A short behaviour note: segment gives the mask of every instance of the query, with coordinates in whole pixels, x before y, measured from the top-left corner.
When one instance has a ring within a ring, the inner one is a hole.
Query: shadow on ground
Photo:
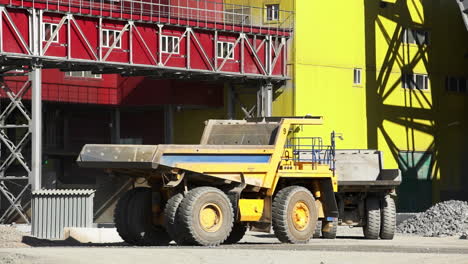
[[[65,240],[55,240],[41,239],[29,236],[24,236],[21,242],[29,246],[34,247],[131,247],[131,245],[122,242],[120,243],[83,243],[76,240],[72,238],[69,238]]]

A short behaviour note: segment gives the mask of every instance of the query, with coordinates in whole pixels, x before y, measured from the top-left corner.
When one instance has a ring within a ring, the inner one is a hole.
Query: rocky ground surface
[[[271,234],[249,232],[239,244],[233,245],[225,245],[217,248],[195,247],[181,247],[174,245],[163,247],[135,247],[124,244],[100,245],[92,244],[70,245],[62,242],[45,247],[0,248],[0,263],[13,264],[80,264],[84,263],[97,264],[157,263],[224,264],[254,263],[277,264],[289,263],[302,264],[368,264],[384,264],[407,263],[429,264],[447,263],[468,264],[468,240],[463,240],[456,237],[426,237],[398,234],[394,240],[363,240],[362,229],[358,228],[339,228],[338,238],[333,240],[323,239],[314,239],[304,245],[296,245],[282,244]]]
[[[230,264],[247,263],[315,263],[319,264],[348,263],[379,263],[383,264],[406,263],[454,263],[468,264],[468,202],[448,201],[434,206],[425,212],[418,214],[414,217],[406,220],[397,227],[399,232],[393,240],[369,240],[363,239],[362,228],[339,227],[337,240],[314,239],[305,245],[294,245],[282,244],[271,234],[249,232],[239,244],[214,248],[192,247],[179,247],[173,244],[167,247],[133,247],[124,243],[94,244],[80,243],[74,240],[54,241],[34,238],[12,226],[0,226],[0,264],[51,264],[100,263],[104,264],[151,263],[157,262],[170,263],[216,263]]]
[[[462,201],[453,201],[453,200],[436,204],[424,212],[417,214],[415,217],[407,219],[397,226],[397,232],[405,234],[412,234],[429,237],[458,236],[465,239],[468,232],[468,202]]]
[[[25,247],[29,246],[23,243],[23,238],[26,234],[22,232],[11,226],[0,226],[0,248],[14,248],[21,247]]]

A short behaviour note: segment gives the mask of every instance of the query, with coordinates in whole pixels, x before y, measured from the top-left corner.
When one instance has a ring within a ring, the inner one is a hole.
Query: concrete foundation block
[[[123,241],[117,232],[116,228],[82,228],[64,227],[64,239],[68,239],[70,238],[75,240],[81,243],[119,243],[123,242]]]

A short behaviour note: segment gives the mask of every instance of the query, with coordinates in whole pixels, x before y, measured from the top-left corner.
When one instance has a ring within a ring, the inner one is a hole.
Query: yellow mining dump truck
[[[120,198],[115,210],[115,225],[123,240],[133,245],[166,245],[172,240],[181,245],[194,245],[213,246],[236,243],[241,240],[248,228],[258,231],[270,232],[272,226],[277,239],[285,243],[306,243],[315,235],[334,239],[338,224],[363,226],[365,237],[373,239],[392,239],[395,227],[395,205],[390,195],[399,183],[399,170],[385,171],[371,160],[376,160],[372,150],[367,157],[363,153],[344,152],[341,165],[337,166],[334,135],[330,145],[324,145],[321,138],[301,138],[293,136],[303,127],[321,125],[324,121],[320,117],[276,118],[243,121],[227,120],[213,120],[207,121],[200,145],[85,145],[77,161],[81,167],[102,168],[115,175],[127,176],[134,179],[135,187]],[[340,176],[336,168],[340,167],[347,176],[340,186]],[[372,175],[366,178],[360,173]]]

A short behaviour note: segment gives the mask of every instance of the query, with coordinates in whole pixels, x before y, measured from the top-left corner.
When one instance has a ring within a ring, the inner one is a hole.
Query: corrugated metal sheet
[[[92,227],[93,221],[93,201],[95,190],[41,190],[32,193],[32,235],[38,238],[47,239],[64,239],[63,231],[65,227]]]

